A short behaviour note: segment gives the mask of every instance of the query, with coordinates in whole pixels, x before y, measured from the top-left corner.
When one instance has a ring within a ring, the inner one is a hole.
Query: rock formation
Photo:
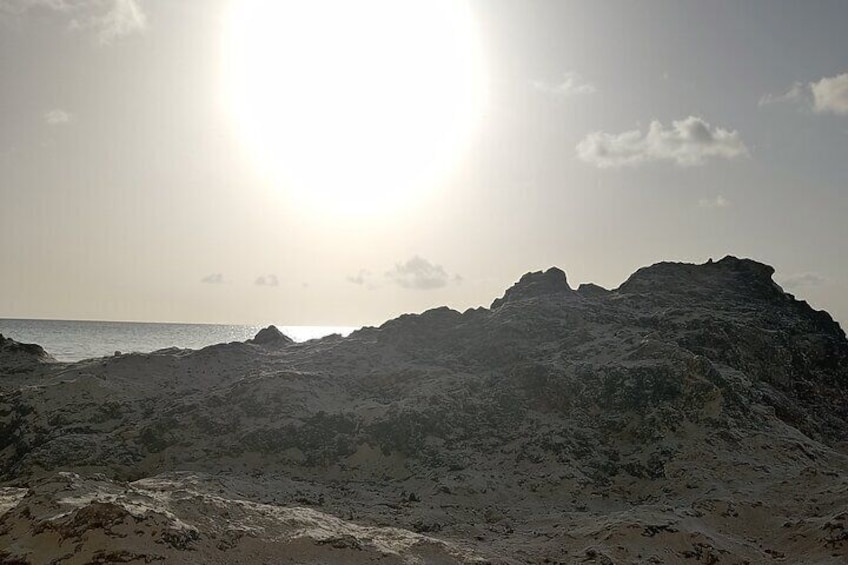
[[[271,557],[294,563],[671,563],[846,562],[848,552],[848,342],[837,322],[786,293],[770,279],[774,269],[750,260],[728,257],[702,265],[662,263],[639,270],[615,291],[588,284],[572,291],[561,269],[527,274],[489,307],[457,312],[444,307],[399,318],[349,335],[296,344],[269,327],[248,343],[50,364],[25,384],[0,390],[0,479],[0,563],[130,562],[260,562]]]
[[[21,343],[0,334],[0,378],[12,374],[31,371],[43,363],[55,361],[41,346],[35,344]]]
[[[292,339],[285,335],[274,325],[271,325],[259,331],[254,338],[247,342],[263,346],[277,347],[287,345],[294,343]]]

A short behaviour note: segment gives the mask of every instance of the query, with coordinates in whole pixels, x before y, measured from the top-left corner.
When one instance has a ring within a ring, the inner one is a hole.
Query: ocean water
[[[72,361],[112,355],[117,351],[124,353],[137,352],[148,352],[170,347],[197,349],[210,345],[235,341],[243,341],[251,338],[264,326],[160,323],[0,319],[0,334],[20,342],[40,344],[51,355],[60,361]],[[296,341],[300,342],[336,333],[347,335],[357,328],[346,326],[278,326],[282,332]]]

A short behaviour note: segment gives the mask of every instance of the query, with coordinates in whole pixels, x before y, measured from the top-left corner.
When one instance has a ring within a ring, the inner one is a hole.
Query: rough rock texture
[[[310,508],[261,504],[222,496],[214,481],[191,475],[177,475],[117,484],[100,476],[85,478],[73,473],[63,472],[48,478],[35,481],[28,490],[18,489],[15,505],[0,517],[0,532],[10,543],[0,550],[0,562],[19,562],[84,564],[95,563],[208,562],[339,563],[356,564],[378,562],[391,565],[409,562],[453,563],[458,562],[480,563],[483,559],[455,544],[400,529],[361,526]]]
[[[43,363],[55,361],[41,346],[35,344],[21,343],[0,334],[0,377],[11,374],[25,372],[29,372],[33,370]]]
[[[574,292],[559,269],[526,275],[488,308],[457,312],[443,307],[338,337],[275,348],[235,342],[193,351],[169,350],[56,365],[24,385],[0,390],[0,513],[0,563],[93,562],[254,563],[282,555],[296,563],[763,563],[768,562],[845,563],[848,551],[848,341],[832,318],[785,293],[771,280],[771,266],[729,257],[702,265],[663,263],[637,271],[616,291],[585,284]]]

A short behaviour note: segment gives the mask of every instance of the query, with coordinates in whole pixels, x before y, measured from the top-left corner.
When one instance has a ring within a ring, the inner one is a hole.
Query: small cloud
[[[256,279],[254,284],[258,286],[269,286],[274,287],[279,286],[279,282],[278,277],[274,274],[269,274],[267,275],[261,275]]]
[[[719,194],[714,198],[703,198],[698,201],[698,206],[702,208],[725,208],[730,206],[731,202],[723,196]]]
[[[355,275],[347,276],[345,281],[358,285],[364,285],[366,281],[366,277],[371,273],[369,271],[362,269]]]
[[[415,256],[402,264],[397,264],[393,270],[384,275],[402,288],[421,290],[430,290],[446,286],[450,282],[455,282],[456,275],[451,275],[440,265],[436,265],[419,256]]]
[[[6,15],[21,16],[31,9],[36,8],[47,8],[56,11],[67,11],[72,8],[68,0],[0,0],[0,16]]]
[[[652,121],[646,133],[636,130],[615,134],[598,131],[587,135],[576,147],[578,158],[599,168],[613,168],[625,166],[634,166],[651,162],[671,161],[680,166],[693,166],[702,165],[712,158],[731,159],[748,156],[749,152],[737,131],[714,127],[700,117],[690,116],[682,120],[673,121],[670,127],[665,127],[658,121]]]
[[[147,26],[147,19],[145,14],[142,10],[138,0],[89,0],[87,3],[89,7],[85,14],[71,20],[68,29],[77,30],[91,30],[101,45],[109,44],[115,40],[133,33],[144,31]]]
[[[373,290],[379,287],[372,272],[366,269],[360,269],[356,275],[347,276],[346,281],[352,284],[364,287],[369,290]]]
[[[201,281],[202,283],[211,284],[222,284],[224,281],[222,273],[212,273],[202,278]]]
[[[5,14],[24,18],[30,10],[37,9],[50,10],[68,19],[68,30],[91,31],[99,44],[104,45],[122,37],[145,30],[147,26],[147,18],[141,7],[141,0],[0,0],[0,15]]]
[[[785,92],[781,94],[766,94],[759,101],[760,107],[777,104],[791,104],[803,109],[810,110],[823,114],[848,115],[848,72],[830,77],[825,77],[817,81],[808,83],[796,82]]]
[[[586,95],[595,93],[597,90],[593,84],[584,80],[578,73],[568,71],[560,82],[552,83],[540,80],[536,80],[532,82],[532,86],[537,90],[551,95],[560,96]]]
[[[784,287],[791,290],[796,290],[804,288],[815,287],[828,283],[828,278],[820,274],[812,272],[805,272],[779,277],[779,279]]]
[[[826,77],[814,83],[810,83],[810,87],[813,95],[813,102],[815,111],[821,113],[831,113],[839,115],[848,115],[848,73],[844,73],[833,77]]]
[[[44,113],[43,118],[46,124],[52,126],[68,125],[75,120],[75,117],[70,113],[64,110],[57,108]]]
[[[779,94],[768,93],[762,96],[758,102],[758,106],[763,107],[771,105],[784,104],[807,104],[811,99],[811,93],[808,85],[800,82],[795,82],[787,91]]]

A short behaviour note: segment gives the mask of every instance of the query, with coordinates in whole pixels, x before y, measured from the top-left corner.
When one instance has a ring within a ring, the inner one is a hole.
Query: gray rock
[[[285,335],[274,325],[271,325],[260,330],[253,339],[247,341],[250,343],[265,346],[272,346],[274,347],[287,345],[294,343],[292,339]]]
[[[0,334],[0,376],[11,373],[17,373],[29,371],[43,363],[55,361],[40,345],[18,342],[10,338],[7,338]]]
[[[493,562],[681,562],[687,560],[769,562],[776,554],[797,562],[837,562],[848,558],[848,541],[840,537],[848,507],[848,340],[832,317],[783,292],[771,279],[773,268],[750,260],[729,257],[702,265],[662,263],[639,270],[615,291],[584,284],[574,292],[560,269],[527,274],[488,309],[455,310],[438,308],[354,332],[350,337],[294,344],[274,327],[263,330],[249,343],[218,345],[194,352],[164,350],[150,355],[128,355],[58,367],[48,377],[10,390],[0,397],[0,478],[18,486],[55,471],[100,472],[114,481],[187,471],[208,473],[229,495],[287,508],[294,504],[320,507],[322,512],[367,526],[394,526],[454,541]],[[367,536],[344,523],[320,551],[365,552]],[[90,515],[125,518],[113,506],[100,505]],[[230,532],[220,545],[238,552],[238,541]],[[177,546],[206,547],[202,535]]]

